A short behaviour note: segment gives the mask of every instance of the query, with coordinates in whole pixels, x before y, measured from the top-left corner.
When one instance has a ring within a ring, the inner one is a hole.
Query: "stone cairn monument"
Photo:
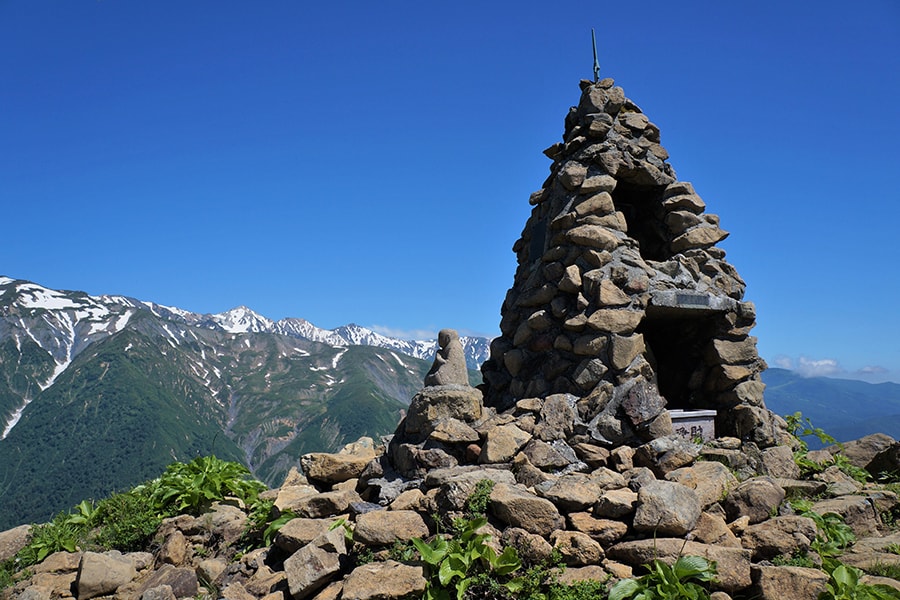
[[[765,366],[749,333],[754,323],[753,305],[743,301],[744,284],[715,244],[726,236],[689,183],[677,181],[659,141],[659,131],[610,79],[582,83],[582,100],[567,116],[564,141],[549,148],[552,176],[531,199],[534,209],[516,246],[519,268],[502,309],[501,337],[494,341],[483,387],[471,387],[457,333],[442,329],[435,363],[395,432],[380,443],[365,437],[335,453],[304,454],[280,488],[264,492],[278,514],[292,513],[268,547],[236,554],[246,533],[247,512],[230,502],[216,503],[208,514],[167,518],[154,538],[162,541],[157,553],[55,553],[0,599],[45,598],[178,598],[198,596],[200,580],[216,586],[222,598],[270,600],[403,600],[425,596],[427,569],[393,551],[446,530],[453,517],[472,518],[471,498],[480,497],[487,522],[480,530],[499,546],[512,546],[527,566],[563,562],[565,570],[553,567],[553,577],[564,583],[632,578],[653,558],[672,563],[681,555],[701,556],[716,562],[715,598],[817,599],[830,578],[820,569],[773,565],[775,557],[807,555],[819,533],[815,522],[784,503],[787,493],[815,498],[814,513],[839,513],[861,541],[843,560],[855,565],[887,563],[897,534],[880,515],[900,515],[900,501],[895,493],[855,481],[834,464],[812,478],[801,480],[784,422],[765,409],[759,375]],[[900,443],[878,433],[843,446],[848,461],[875,474],[897,465]],[[675,409],[717,411],[717,437],[702,444],[674,432],[671,414]],[[0,533],[0,562],[27,544],[28,526]],[[825,466],[834,458],[827,448],[806,456]]]
[[[783,440],[777,421],[765,408],[760,373],[766,368],[749,333],[756,321],[754,304],[743,301],[745,284],[717,244],[727,236],[716,215],[705,213],[705,204],[689,182],[678,181],[660,141],[660,131],[608,77],[597,82],[581,81],[581,102],[566,115],[563,140],[544,151],[552,160],[551,173],[540,190],[531,195],[532,213],[513,248],[519,260],[514,282],[501,308],[501,336],[492,342],[490,359],[483,365],[487,405],[504,410],[529,397],[569,405],[577,417],[572,434],[605,446],[633,445],[673,433],[669,410],[716,410],[716,434],[746,439],[766,448]]]

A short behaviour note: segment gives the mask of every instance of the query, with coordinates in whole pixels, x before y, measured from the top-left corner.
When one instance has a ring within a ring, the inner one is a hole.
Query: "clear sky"
[[[442,327],[491,336],[498,333],[500,304],[516,270],[511,248],[529,215],[528,195],[540,187],[551,163],[540,152],[560,139],[567,109],[579,100],[578,80],[592,77],[590,27],[596,28],[602,75],[612,77],[662,131],[662,141],[681,180],[690,181],[731,235],[721,246],[748,284],[747,299],[757,302],[759,350],[772,366],[788,366],[806,373],[900,381],[900,5],[896,0],[820,1],[605,1],[304,2],[293,0],[0,0],[0,274],[94,294],[122,294],[198,312],[219,312],[243,304],[270,318],[302,317],[325,329],[353,322],[389,333],[423,337]]]

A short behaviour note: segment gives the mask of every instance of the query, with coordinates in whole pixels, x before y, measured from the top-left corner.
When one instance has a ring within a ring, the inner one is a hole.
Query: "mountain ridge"
[[[1,277],[0,292],[0,527],[46,518],[67,505],[69,488],[84,496],[101,497],[163,468],[173,460],[187,460],[201,453],[215,453],[247,464],[260,479],[276,484],[304,452],[333,450],[362,436],[379,436],[392,432],[413,395],[420,389],[431,361],[404,353],[407,349],[425,357],[434,343],[394,340],[354,325],[325,331],[302,319],[272,321],[243,306],[211,316],[121,296],[92,296],[82,292],[52,290],[32,282]],[[488,340],[476,340],[472,347],[486,349]],[[469,372],[474,384],[480,374]]]

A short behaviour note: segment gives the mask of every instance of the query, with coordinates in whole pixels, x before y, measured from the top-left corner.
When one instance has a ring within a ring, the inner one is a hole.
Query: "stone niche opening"
[[[704,353],[715,334],[721,318],[719,314],[696,310],[667,307],[651,307],[635,332],[642,334],[646,348],[646,357],[654,371],[659,392],[667,400],[667,409],[685,411],[716,408],[714,399],[708,396],[704,380],[708,371],[704,359]]]
[[[640,256],[646,260],[663,261],[671,258],[667,228],[662,220],[661,207],[665,187],[640,185],[620,180],[611,194],[615,208],[623,214],[627,225],[628,236],[638,242]]]

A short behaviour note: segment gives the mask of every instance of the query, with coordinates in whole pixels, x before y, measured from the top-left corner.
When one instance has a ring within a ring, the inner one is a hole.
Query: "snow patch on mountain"
[[[271,332],[274,322],[256,313],[245,306],[239,306],[223,313],[214,314],[210,316],[210,320],[215,323],[222,329],[230,333],[267,332]]]

